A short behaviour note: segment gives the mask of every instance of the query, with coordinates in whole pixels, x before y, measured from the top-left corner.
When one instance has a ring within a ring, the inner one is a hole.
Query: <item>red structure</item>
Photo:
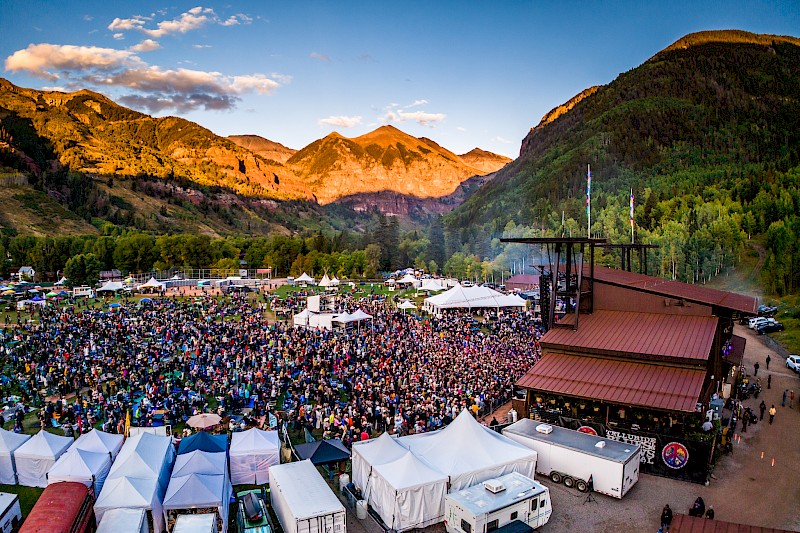
[[[41,495],[20,529],[20,533],[84,533],[95,530],[95,522],[93,510],[94,498],[92,489],[80,483],[74,482],[59,482],[48,486]]]

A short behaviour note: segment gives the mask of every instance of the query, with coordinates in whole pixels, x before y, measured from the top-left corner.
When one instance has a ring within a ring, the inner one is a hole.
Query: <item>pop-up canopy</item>
[[[47,487],[46,473],[50,470],[57,460],[69,447],[73,442],[73,438],[54,435],[46,431],[42,430],[14,451],[14,459],[17,469],[18,481],[20,485],[35,487]]]
[[[16,476],[16,468],[14,458],[14,452],[23,444],[31,438],[29,435],[19,434],[0,428],[0,483],[5,484],[12,485],[17,483]]]
[[[269,482],[269,466],[280,463],[280,439],[277,431],[266,431],[255,428],[246,431],[233,433],[230,450],[230,464],[231,480],[234,485],[243,484],[264,484]]]

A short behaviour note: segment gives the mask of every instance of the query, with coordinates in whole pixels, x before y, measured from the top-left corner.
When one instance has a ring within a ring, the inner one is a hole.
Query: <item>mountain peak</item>
[[[791,44],[800,46],[800,38],[789,36],[766,34],[758,34],[740,30],[712,30],[696,32],[685,35],[655,55],[656,58],[661,54],[675,50],[683,50],[693,46],[698,46],[711,43],[721,43],[752,44],[770,46],[777,44]]]

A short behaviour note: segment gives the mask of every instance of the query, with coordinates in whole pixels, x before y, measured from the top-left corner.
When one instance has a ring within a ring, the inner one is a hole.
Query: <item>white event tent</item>
[[[17,483],[16,474],[17,472],[14,459],[14,452],[22,445],[31,438],[29,435],[19,434],[0,428],[0,484],[12,485]]]
[[[144,509],[134,509],[121,508],[110,510],[104,514],[103,518],[98,525],[96,533],[148,533],[149,530],[146,515]]]
[[[419,287],[421,282],[410,273],[405,275],[395,282],[398,284],[407,284],[415,287]]]
[[[58,458],[69,448],[73,441],[71,437],[58,436],[42,430],[20,446],[14,451],[14,461],[16,466],[19,485],[34,487],[47,487],[46,473],[52,468]]]
[[[451,424],[439,431],[402,437],[395,439],[385,434],[378,438],[353,445],[352,466],[354,483],[361,488],[369,502],[381,516],[387,525],[400,531],[432,524],[443,520],[444,492],[453,492],[514,471],[532,478],[535,472],[537,453],[478,423],[466,409]],[[413,454],[413,459],[406,454],[407,450]],[[443,493],[441,486],[443,481],[446,487]]]
[[[99,494],[111,467],[112,461],[110,453],[95,452],[78,449],[73,447],[61,456],[47,473],[47,479],[48,485],[64,481],[78,482],[92,488],[95,494]]]
[[[124,287],[122,282],[108,281],[101,287],[96,290],[96,292],[116,292],[122,290]]]
[[[166,529],[163,514],[162,503],[169,479],[170,472],[175,458],[175,451],[171,437],[160,436],[149,433],[141,433],[127,439],[113,464],[94,507],[96,517],[98,522],[102,520],[103,514],[109,510],[119,508],[141,508],[151,513],[154,533],[163,533]]]
[[[157,281],[153,276],[145,283],[137,286],[137,290],[148,289],[152,289],[158,291],[164,290],[165,284]]]
[[[487,287],[473,286],[468,287],[457,285],[446,291],[437,295],[429,297],[424,300],[424,309],[429,312],[439,314],[446,309],[459,308],[463,309],[492,308],[496,309],[509,307],[522,308],[526,307],[526,300],[516,295],[507,295]]]
[[[314,285],[315,281],[314,278],[310,277],[307,273],[303,272],[303,274],[294,280],[295,284],[306,285]]]
[[[407,451],[403,456],[394,461],[373,466],[371,484],[368,501],[377,510],[385,525],[395,531],[400,532],[415,528],[423,528],[442,521],[444,517],[444,501],[447,490],[448,476],[428,466],[415,456],[411,451]]]
[[[163,509],[165,521],[170,511],[217,507],[221,522],[221,533],[227,532],[230,499],[232,494],[232,486],[226,473],[210,474],[192,473],[192,474],[171,478],[164,500]]]
[[[233,433],[230,448],[230,465],[231,481],[233,485],[244,484],[253,484],[262,485],[269,482],[269,467],[280,463],[280,439],[277,431],[266,431],[256,428],[245,431]]]
[[[82,434],[74,443],[69,450],[78,449],[93,452],[110,454],[112,461],[115,459],[123,444],[124,439],[123,435],[108,433],[97,429],[93,429],[87,433]],[[95,494],[99,494],[98,490]]]
[[[440,284],[436,279],[428,279],[424,281],[420,287],[420,290],[430,292],[437,292],[442,291],[446,288]]]

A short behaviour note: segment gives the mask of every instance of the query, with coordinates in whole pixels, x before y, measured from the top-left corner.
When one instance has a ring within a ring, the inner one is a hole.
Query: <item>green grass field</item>
[[[0,492],[10,493],[19,495],[20,501],[20,506],[23,518],[27,517],[31,509],[41,495],[44,489],[33,487],[26,487],[18,485],[10,485],[0,484]]]

